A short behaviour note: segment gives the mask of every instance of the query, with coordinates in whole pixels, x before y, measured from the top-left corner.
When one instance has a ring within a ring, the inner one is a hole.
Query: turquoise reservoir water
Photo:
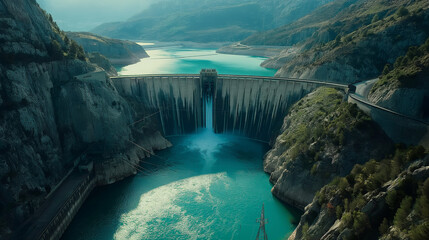
[[[273,197],[270,191],[272,186],[269,182],[269,176],[263,172],[262,160],[264,155],[269,148],[267,144],[232,135],[214,134],[210,127],[191,135],[169,138],[174,147],[157,153],[157,157],[144,160],[141,165],[145,170],[137,175],[111,185],[95,189],[76,216],[62,238],[68,240],[81,239],[85,240],[132,239],[255,239],[259,226],[256,221],[260,216],[263,203],[265,206],[265,217],[269,220],[266,229],[269,239],[274,240],[285,239],[291,234],[299,220],[300,213]],[[198,73],[200,68],[209,67],[223,69],[224,73],[239,74],[261,74],[270,70],[258,69],[262,58],[254,65],[255,58],[240,56],[241,61],[236,65],[226,65],[222,68],[222,62],[192,59],[194,63],[177,72]],[[180,50],[162,50],[170,55],[182,55],[186,54],[203,55],[207,50],[196,51]],[[164,65],[158,63],[160,69],[174,69],[190,59],[176,60],[172,67],[169,59],[165,59]],[[133,74],[138,73],[137,65],[124,68],[121,74]],[[211,102],[207,103],[207,126],[211,126]],[[211,55],[202,58],[216,57],[220,59],[226,56]],[[214,65],[198,65],[198,61],[204,63],[210,62]],[[242,68],[251,70],[238,71]],[[247,58],[249,65],[245,64]]]
[[[277,70],[273,69],[268,69],[260,67],[261,62],[266,58],[244,56],[225,54],[217,54],[214,49],[196,49],[172,47],[174,48],[165,48],[146,50],[151,57],[143,59],[138,63],[124,67],[119,69],[119,73],[122,75],[147,74],[166,74],[171,73],[198,74],[202,68],[216,68],[219,74],[257,75],[262,76],[273,76]]]

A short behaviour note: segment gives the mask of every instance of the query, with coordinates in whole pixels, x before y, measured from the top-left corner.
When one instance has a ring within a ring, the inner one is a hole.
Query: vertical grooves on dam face
[[[215,133],[233,133],[260,140],[269,141],[277,134],[281,127],[285,116],[290,107],[296,102],[321,84],[292,80],[283,80],[246,76],[219,75],[214,71],[203,72],[199,75],[188,76],[180,75],[127,77],[113,79],[117,90],[124,96],[135,100],[149,108],[154,112],[158,112],[164,135],[180,135],[194,132],[203,127],[213,129]]]
[[[163,131],[164,136],[179,135],[195,132],[199,128],[203,127],[204,123],[203,110],[204,110],[203,99],[200,83],[200,78],[197,76],[144,76],[132,78],[127,77],[121,78],[116,78],[114,82],[117,89],[121,95],[143,104],[147,108],[152,109],[152,112],[159,112],[159,116]]]
[[[269,141],[280,130],[285,116],[289,108],[297,101],[317,87],[315,84],[310,84],[303,82],[258,79],[258,77],[220,76],[216,81],[214,95],[214,106],[215,110],[214,123],[214,129],[216,133],[229,132],[242,135],[264,141]]]

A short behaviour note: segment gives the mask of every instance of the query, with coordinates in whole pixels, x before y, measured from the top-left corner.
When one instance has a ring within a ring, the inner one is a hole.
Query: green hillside
[[[333,0],[288,0],[284,1],[272,0],[241,0],[227,1],[223,0],[209,1],[199,1],[195,0],[181,1],[162,1],[153,5],[148,9],[124,22],[109,23],[103,24],[94,29],[93,32],[106,36],[117,38],[138,39],[142,39],[164,41],[183,41],[206,42],[239,41],[257,32],[274,28],[294,21],[307,14],[319,6]]]

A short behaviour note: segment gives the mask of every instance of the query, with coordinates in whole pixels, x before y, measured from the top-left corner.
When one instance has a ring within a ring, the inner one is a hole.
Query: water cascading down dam
[[[281,127],[284,117],[291,106],[296,102],[315,89],[321,86],[328,86],[347,91],[348,85],[309,80],[269,77],[234,75],[219,75],[215,69],[202,69],[200,74],[154,75],[122,76],[111,78],[121,95],[143,104],[154,112],[159,112],[160,121],[162,125],[162,129],[165,136],[178,135],[195,132],[204,127],[212,127],[215,133],[232,133],[267,142],[274,137]],[[212,111],[212,114],[206,115],[206,111]],[[209,115],[213,119],[204,119]],[[206,121],[210,126],[206,126]]]

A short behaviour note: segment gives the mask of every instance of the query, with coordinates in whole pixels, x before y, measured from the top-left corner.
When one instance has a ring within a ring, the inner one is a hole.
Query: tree
[[[391,70],[391,65],[390,64],[386,64],[383,70],[382,75],[387,75]]]
[[[412,197],[408,196],[406,196],[402,201],[400,207],[397,211],[394,218],[394,225],[400,228],[400,229],[404,229],[406,228],[408,224],[407,219],[406,219],[409,214],[411,211],[412,204],[413,200]]]
[[[356,233],[361,234],[369,226],[368,222],[369,222],[368,216],[365,213],[358,211],[353,215],[355,215],[354,218],[353,229]]]
[[[403,6],[402,6],[396,11],[396,15],[399,17],[407,16],[409,13],[408,9]]]
[[[59,42],[56,40],[52,40],[51,45],[50,53],[51,57],[55,59],[56,60],[62,60],[64,57],[64,53]]]
[[[343,210],[341,206],[339,204],[336,208],[336,215],[337,219],[341,219],[342,213],[343,215]]]
[[[375,14],[371,22],[372,23],[374,23],[380,20],[380,18],[378,14]]]
[[[385,217],[379,227],[379,231],[380,235],[383,235],[387,233],[389,229],[389,226],[388,221]]]
[[[412,228],[409,232],[409,233],[411,240],[426,240],[429,235],[429,223],[427,222],[425,222]]]
[[[396,208],[397,204],[397,195],[398,195],[396,190],[393,190],[388,192],[386,198],[386,202],[390,209],[393,210]]]
[[[74,41],[72,39],[71,43],[68,56],[72,59],[76,59],[76,58],[81,60],[84,61],[86,60],[86,57],[83,48]]]

